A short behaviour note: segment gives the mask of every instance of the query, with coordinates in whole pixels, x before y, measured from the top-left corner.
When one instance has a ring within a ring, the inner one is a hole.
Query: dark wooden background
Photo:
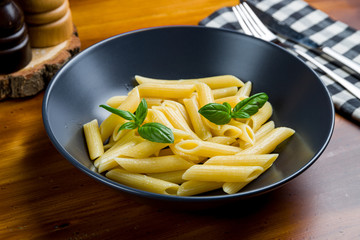
[[[41,114],[43,92],[31,98],[7,100],[0,103],[0,239],[208,239],[360,239],[359,217],[360,213],[360,127],[337,114],[335,129],[331,142],[323,154],[313,166],[300,176],[282,188],[248,202],[241,202],[233,209],[224,209],[213,211],[191,212],[182,212],[167,210],[139,203],[114,190],[95,181],[75,168],[56,151],[47,136],[43,126]],[[196,25],[201,20],[221,7],[235,5],[238,1],[200,0],[161,0],[155,1],[133,0],[129,1],[109,0],[105,1],[91,0],[70,0],[74,23],[77,27],[82,44],[82,49],[113,35],[141,28],[166,25]],[[312,5],[327,13],[332,17],[360,29],[360,0],[306,0]]]

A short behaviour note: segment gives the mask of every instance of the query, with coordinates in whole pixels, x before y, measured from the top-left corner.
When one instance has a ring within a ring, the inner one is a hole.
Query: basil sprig
[[[128,111],[123,110],[114,108],[104,105],[99,106],[129,121],[120,126],[119,131],[125,129],[134,129],[138,128],[138,132],[141,137],[148,140],[153,142],[164,143],[174,143],[174,136],[171,129],[159,123],[154,122],[143,124],[148,112],[148,108],[146,100],[142,99],[136,110],[134,114]]]
[[[198,112],[207,119],[211,122],[219,125],[223,125],[229,123],[232,118],[248,118],[255,113],[265,104],[268,99],[268,95],[265,93],[257,93],[248,98],[241,101],[235,106],[232,111],[230,104],[226,102],[222,104],[216,103],[211,103],[207,104],[200,108]]]

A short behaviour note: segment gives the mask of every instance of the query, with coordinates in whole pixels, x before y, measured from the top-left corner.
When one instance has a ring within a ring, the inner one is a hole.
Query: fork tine
[[[249,6],[246,2],[243,2],[244,10],[245,8],[247,12],[251,17],[251,18],[259,30],[266,34],[272,34],[272,33],[263,23],[257,16]]]
[[[248,11],[244,6],[245,3],[241,4],[240,4],[237,6],[239,11],[240,11],[240,15],[242,15],[244,20],[252,33],[255,37],[261,38],[264,33],[258,28],[257,24],[253,19],[251,15],[250,15]]]
[[[250,35],[252,35],[252,33],[243,19],[241,13],[240,15],[241,10],[238,5],[233,7],[232,8],[232,9],[241,27],[245,34]]]

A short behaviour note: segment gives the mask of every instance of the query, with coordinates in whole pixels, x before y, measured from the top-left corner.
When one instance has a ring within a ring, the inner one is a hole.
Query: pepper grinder
[[[31,61],[32,57],[32,52],[28,35],[27,28],[24,22],[24,15],[22,10],[14,1],[8,0],[1,0],[0,3],[0,74],[7,74],[18,71],[23,68]]]

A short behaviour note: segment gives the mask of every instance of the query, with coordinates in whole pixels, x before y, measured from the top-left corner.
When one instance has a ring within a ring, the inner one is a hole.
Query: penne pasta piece
[[[141,158],[136,159],[132,158],[125,158],[123,157],[119,158],[115,158],[115,160],[121,167],[130,172],[137,173],[154,173],[174,171],[187,169],[194,164],[176,155],[172,155],[168,156],[157,157]]]
[[[207,160],[204,164],[205,165],[213,165],[234,166],[259,166],[265,169],[268,169],[278,157],[278,154],[249,154],[245,155],[237,155],[217,156],[213,157]]]
[[[106,104],[111,107],[116,108],[118,108],[121,104],[122,103],[124,102],[127,97],[128,96],[114,96],[112,97],[106,101]]]
[[[143,140],[145,141],[140,142],[122,154],[124,156],[135,158],[146,158],[159,153],[160,150],[170,145],[167,143],[162,143],[152,142],[147,140]]]
[[[212,89],[224,88],[229,87],[235,86],[238,87],[242,87],[244,84],[241,80],[236,77],[232,75],[219,75],[221,76],[216,76],[204,78],[194,79],[200,82],[202,82],[206,84]]]
[[[222,98],[231,96],[235,95],[238,91],[238,87],[234,86],[230,86],[230,87],[216,89],[212,90],[212,92],[214,99]]]
[[[167,107],[164,106],[156,108],[158,109],[164,114],[169,121],[174,127],[176,129],[182,130],[186,132],[194,139],[200,139],[192,130],[183,117],[179,112],[174,110],[174,109]]]
[[[106,173],[106,177],[122,184],[138,189],[155,193],[162,194],[172,195],[176,195],[179,185],[159,179],[158,179],[141,174],[135,173],[131,173],[122,169],[116,168],[111,170]]]
[[[273,121],[269,121],[261,126],[255,133],[255,142],[258,141],[264,136],[268,133],[275,128],[274,122]],[[239,139],[238,141],[239,145],[242,149],[245,149],[253,145],[249,143]]]
[[[189,115],[187,111],[186,110],[185,106],[179,102],[170,100],[165,100],[162,105],[166,107],[170,107],[181,114],[190,127],[192,126],[191,123]]]
[[[241,190],[243,188],[249,183],[252,181],[247,181],[245,182],[228,182],[223,184],[222,188],[225,193],[230,194],[234,194]]]
[[[97,120],[95,119],[83,125],[84,133],[88,149],[89,155],[91,160],[93,160],[99,157],[104,153],[104,149]]]
[[[246,124],[232,119],[229,124],[235,126],[241,130],[241,133],[238,137],[242,140],[251,144],[252,145],[254,144],[255,136],[254,132],[250,127],[250,126]]]
[[[279,127],[274,129],[267,134],[258,141],[252,146],[239,152],[238,154],[263,154],[270,153],[282,142],[294,134],[295,132],[294,130],[286,127]]]
[[[215,136],[211,138],[207,140],[207,141],[220,144],[229,145],[234,144],[232,143],[236,142],[236,139],[232,137],[226,136]]]
[[[211,89],[224,88],[233,86],[240,87],[244,85],[244,84],[241,80],[236,77],[232,75],[223,75],[210,77],[193,79],[171,80],[157,79],[149,78],[137,75],[136,74],[135,79],[139,84],[149,83],[168,84],[193,84],[198,82],[202,82],[207,84]]]
[[[221,125],[220,124],[219,129],[211,129],[212,134],[215,136],[224,136],[233,138],[237,138],[243,134],[242,130],[239,128],[235,126],[227,124],[223,125]]]
[[[198,94],[198,98],[199,108],[200,108],[209,103],[213,103],[214,101],[214,99],[211,88],[206,84],[201,82],[194,85],[196,86],[196,90]]]
[[[183,183],[185,180],[182,179],[182,176],[185,171],[186,170],[180,170],[176,171],[165,172],[157,173],[147,173],[148,176],[159,179],[174,183],[179,184]]]
[[[198,113],[199,109],[198,103],[194,94],[191,98],[183,99],[184,103],[186,109],[189,114],[189,117],[191,121],[193,128],[195,132],[199,137],[200,139],[205,140],[206,140],[212,137],[209,126],[206,124],[202,116]]]
[[[232,146],[227,146],[222,144],[211,142],[204,141],[200,140],[185,140],[175,144],[175,149],[186,154],[188,154],[205,157],[212,157],[218,155],[232,155],[240,152],[241,150],[240,148]]]
[[[100,132],[102,139],[103,142],[111,136],[116,126],[120,123],[124,123],[125,121],[126,120],[117,115],[112,113],[112,114],[101,123],[100,128]],[[135,87],[129,94],[127,98],[121,104],[118,108],[119,109],[131,112],[135,112],[140,102],[140,97],[139,92],[137,87]]]
[[[100,168],[101,163],[102,164],[110,164],[104,169],[102,168],[100,172],[107,170],[109,167],[117,165],[113,158],[118,157],[126,150],[140,142],[144,141],[144,139],[143,139],[139,136],[138,135],[136,130],[133,130],[129,132],[123,137],[118,141],[109,149],[97,159],[96,159],[94,163],[95,167]]]
[[[185,153],[177,149],[176,149],[174,144],[173,144],[169,146],[173,153],[180,156],[185,159],[190,161],[194,163],[198,163],[202,162],[207,158],[205,157],[199,156]]]
[[[252,83],[250,81],[246,82],[237,92],[236,95],[239,96],[244,99],[249,97],[252,89]]]
[[[268,102],[266,102],[263,106],[263,107],[259,109],[259,111],[250,117],[246,122],[253,130],[253,131],[257,131],[271,116],[273,111],[271,104]]]
[[[261,173],[265,170],[261,166],[235,166],[213,165],[194,165],[188,169],[187,169],[183,175],[183,179],[188,180],[204,181],[227,182],[242,182],[251,181],[257,177]]]
[[[222,187],[223,183],[219,182],[209,182],[199,181],[189,180],[191,181],[186,181],[180,185],[180,186],[177,193],[180,196],[190,196],[199,194],[207,192],[218,189]]]
[[[146,101],[149,108],[152,108],[154,106],[161,106],[161,105],[164,101],[164,99],[160,98],[145,98]]]
[[[195,90],[195,85],[187,84],[172,84],[150,83],[143,83],[138,86],[139,92],[141,97],[144,98],[149,97],[153,97],[155,98],[160,96],[167,99],[186,98],[190,97],[191,95]]]

